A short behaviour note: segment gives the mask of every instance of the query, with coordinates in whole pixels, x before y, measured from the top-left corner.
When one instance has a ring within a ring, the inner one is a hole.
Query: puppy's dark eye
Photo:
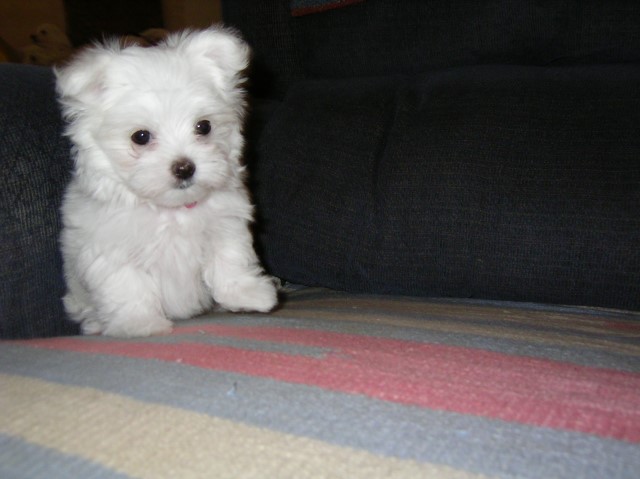
[[[209,134],[211,130],[211,126],[209,121],[207,120],[201,120],[196,124],[195,129],[196,134],[201,135],[207,135]]]
[[[151,133],[147,130],[138,130],[131,135],[131,140],[135,143],[139,145],[145,145],[150,141],[151,137]]]

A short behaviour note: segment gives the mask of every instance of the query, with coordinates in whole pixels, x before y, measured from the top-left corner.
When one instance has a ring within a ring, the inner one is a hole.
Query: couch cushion
[[[639,67],[618,65],[551,68],[495,66],[459,68],[429,75],[372,79],[307,81],[296,83],[271,120],[261,138],[255,175],[266,265],[272,273],[293,282],[363,292],[466,297],[640,308],[640,134]]]
[[[69,145],[61,136],[62,125],[54,97],[52,71],[47,68],[17,65],[1,65],[0,72],[3,104],[0,110],[0,129],[2,136],[0,143],[0,163],[3,173],[0,195],[0,337],[28,337],[76,333],[78,328],[66,320],[60,299],[64,291],[58,243],[60,225],[58,209],[71,166]]]

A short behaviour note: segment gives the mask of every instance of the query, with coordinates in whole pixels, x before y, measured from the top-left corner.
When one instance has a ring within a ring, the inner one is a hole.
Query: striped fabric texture
[[[640,313],[537,305],[353,295],[312,288],[288,293],[282,308],[268,315],[216,313],[178,324],[171,335],[129,340],[86,336],[0,342],[0,478],[430,478],[640,478]]]

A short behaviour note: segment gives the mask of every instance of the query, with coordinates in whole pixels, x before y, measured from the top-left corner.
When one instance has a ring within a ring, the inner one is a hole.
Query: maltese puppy
[[[241,132],[244,109],[244,93],[240,85],[248,60],[248,47],[231,31],[220,28],[172,34],[156,47],[122,46],[116,41],[84,49],[70,64],[56,69],[57,89],[73,150],[75,167],[62,204],[63,226],[61,244],[67,290],[62,302],[71,318],[81,323],[83,333],[126,337],[143,336],[171,332],[172,319],[190,318],[216,304],[229,311],[270,311],[278,302],[275,281],[264,273],[254,251],[249,225],[252,219],[252,208],[244,182],[244,169],[240,161],[243,139]]]

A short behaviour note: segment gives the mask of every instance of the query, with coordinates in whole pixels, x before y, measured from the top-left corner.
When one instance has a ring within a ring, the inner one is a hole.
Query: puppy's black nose
[[[172,174],[179,180],[187,180],[191,178],[194,174],[196,170],[196,166],[191,160],[187,159],[181,159],[174,162],[171,167]]]

